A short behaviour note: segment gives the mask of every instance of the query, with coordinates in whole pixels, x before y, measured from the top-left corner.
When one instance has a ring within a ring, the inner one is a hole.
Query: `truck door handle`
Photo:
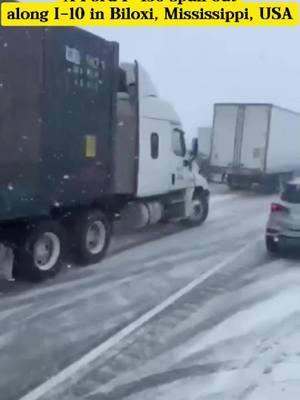
[[[172,174],[172,185],[176,184],[175,183],[175,174]]]

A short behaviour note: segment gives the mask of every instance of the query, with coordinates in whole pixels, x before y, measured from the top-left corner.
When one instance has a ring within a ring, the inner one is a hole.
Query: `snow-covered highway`
[[[272,196],[244,192],[232,193],[225,191],[212,195],[210,215],[206,223],[199,228],[182,230],[175,226],[162,226],[137,234],[121,237],[112,245],[110,256],[100,265],[84,270],[73,268],[55,280],[35,288],[19,285],[9,287],[3,284],[0,305],[0,389],[3,400],[65,399],[131,399],[252,399],[276,398],[274,390],[291,390],[291,386],[282,384],[291,376],[295,385],[300,347],[297,338],[300,305],[299,298],[300,269],[298,259],[273,259],[266,252],[264,246],[264,228]]]

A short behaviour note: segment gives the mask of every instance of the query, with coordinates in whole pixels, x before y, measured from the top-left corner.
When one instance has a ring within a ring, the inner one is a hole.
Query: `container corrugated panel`
[[[0,35],[0,158],[0,219],[29,212],[29,208],[34,207],[33,203],[37,201],[39,189],[39,175],[41,124],[42,117],[41,102],[41,72],[40,55],[42,51],[41,29],[17,28],[0,28]]]
[[[108,42],[85,31],[67,28],[50,28],[45,32],[44,59],[45,70],[43,87],[44,93],[43,109],[44,109],[43,162],[44,173],[54,190],[53,200],[61,201],[65,203],[76,201],[89,202],[94,198],[107,194],[110,187],[112,148],[112,137],[114,129],[115,111],[115,95],[118,76],[118,61],[116,57],[118,50],[115,44]]]
[[[1,28],[0,33],[0,182],[0,220],[18,218],[47,213],[54,203],[58,202],[68,205],[95,201],[108,193],[110,185],[111,153],[115,114],[115,98],[118,74],[118,48],[116,44],[108,42],[87,32],[73,28]]]

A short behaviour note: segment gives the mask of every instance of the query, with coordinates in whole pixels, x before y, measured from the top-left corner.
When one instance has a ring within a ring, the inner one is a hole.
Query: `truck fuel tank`
[[[158,223],[163,217],[164,213],[164,209],[163,204],[158,201],[137,201],[130,203],[125,207],[121,213],[120,220],[130,229],[139,229],[151,225]]]

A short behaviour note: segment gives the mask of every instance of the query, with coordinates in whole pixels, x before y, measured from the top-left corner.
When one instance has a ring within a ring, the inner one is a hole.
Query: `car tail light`
[[[289,212],[288,208],[280,204],[276,203],[272,203],[271,206],[271,212],[284,212],[288,213]]]

